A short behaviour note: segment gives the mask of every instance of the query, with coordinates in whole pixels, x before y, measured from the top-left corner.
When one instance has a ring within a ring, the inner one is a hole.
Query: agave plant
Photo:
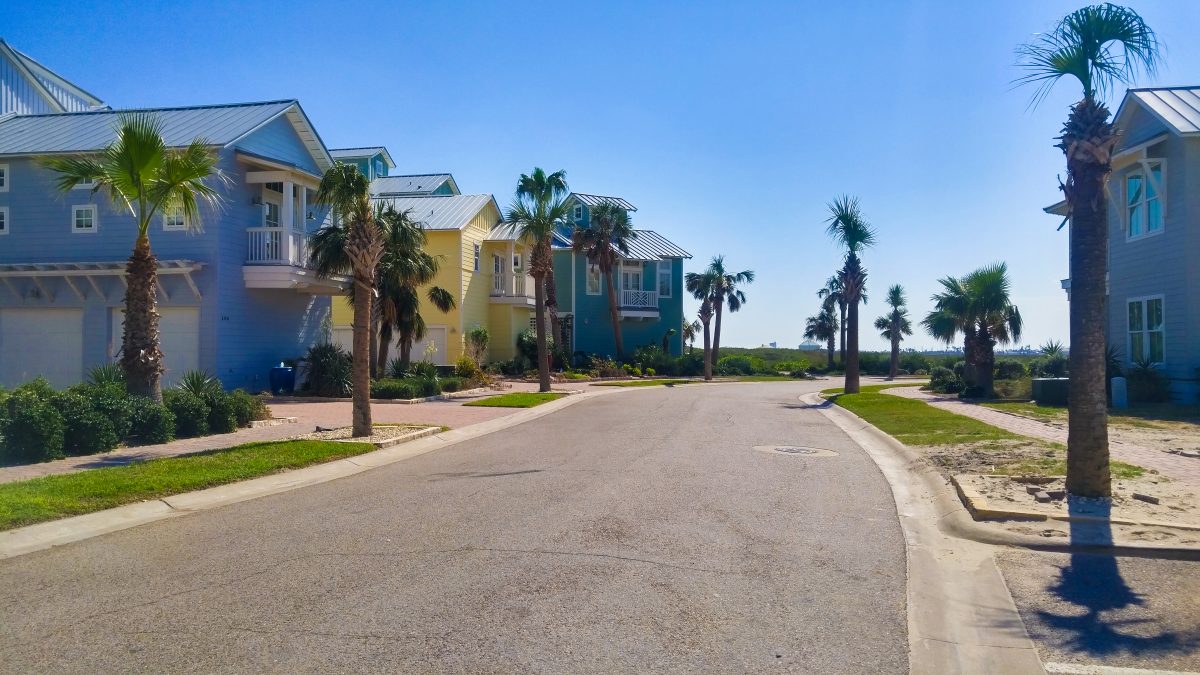
[[[184,391],[206,401],[210,401],[220,395],[223,390],[222,384],[217,378],[202,370],[189,370],[183,374],[176,386],[178,390]]]
[[[88,382],[95,386],[116,385],[125,386],[125,376],[122,367],[116,363],[107,363],[92,368],[88,376]]]
[[[1054,358],[1065,356],[1065,348],[1062,342],[1050,340],[1038,348],[1043,356]]]

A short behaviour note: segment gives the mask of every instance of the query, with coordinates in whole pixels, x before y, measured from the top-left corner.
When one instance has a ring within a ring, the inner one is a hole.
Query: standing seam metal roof
[[[164,139],[169,147],[187,146],[194,138],[203,138],[211,144],[224,146],[238,139],[298,104],[295,100],[256,103],[187,107],[47,114],[16,116],[0,122],[0,155],[92,152],[102,149],[115,139],[117,118],[124,113],[153,113],[162,126]]]
[[[495,203],[493,196],[486,194],[478,195],[457,195],[437,196],[433,195],[400,197],[385,197],[375,198],[374,202],[390,204],[399,211],[410,211],[412,218],[429,230],[458,230],[468,225],[473,218],[489,203]]]
[[[365,157],[369,157],[378,154],[382,154],[389,167],[393,168],[396,166],[386,147],[380,146],[370,146],[366,147],[346,148],[329,149],[329,153],[334,159]]]
[[[1120,117],[1130,97],[1134,97],[1179,135],[1200,135],[1200,87],[1171,87],[1169,88],[1156,88],[1130,89],[1116,117]]]
[[[673,258],[692,258],[691,254],[653,230],[635,229],[637,236],[628,240],[629,255],[619,254],[623,258],[630,260],[654,261]],[[571,239],[563,234],[556,231],[554,246],[561,249],[571,248]]]
[[[570,195],[589,207],[594,207],[603,204],[612,204],[618,207],[631,211],[637,211],[636,207],[629,202],[622,198],[574,192]]]
[[[370,190],[373,195],[385,196],[390,195],[427,195],[440,188],[443,184],[452,179],[451,173],[439,173],[437,174],[386,176],[374,179],[371,183]]]

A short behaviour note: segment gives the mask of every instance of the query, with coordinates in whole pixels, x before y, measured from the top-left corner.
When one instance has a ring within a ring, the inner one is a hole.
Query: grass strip
[[[695,380],[677,379],[660,379],[656,380],[625,380],[601,382],[595,383],[595,386],[628,387],[644,387],[662,385],[669,386],[691,384]]]
[[[49,476],[0,485],[0,530],[103,510],[135,502],[159,498],[243,480],[369,452],[375,449],[372,444],[309,440],[294,440],[256,443],[180,457],[156,459],[123,466],[101,468],[69,474]]]
[[[845,408],[907,445],[930,446],[959,444],[987,441],[1020,439],[1020,436],[969,417],[959,415],[933,407],[921,401],[880,393],[876,387],[864,387],[861,394],[842,394],[831,397],[836,404]],[[891,388],[887,385],[878,388]]]
[[[923,386],[927,382],[904,382],[902,383],[889,383],[885,384],[860,386],[860,394],[871,393],[876,393],[888,389],[903,387]],[[824,395],[828,398],[834,395],[841,395],[845,391],[842,387],[823,389],[820,393]]]
[[[474,400],[463,404],[467,406],[490,407],[529,408],[563,397],[567,394],[559,393],[514,392],[507,394]]]

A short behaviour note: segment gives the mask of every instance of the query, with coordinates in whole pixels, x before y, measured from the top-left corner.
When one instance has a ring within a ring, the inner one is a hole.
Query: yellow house
[[[465,334],[476,327],[485,326],[491,335],[487,361],[511,359],[515,354],[515,337],[529,325],[534,305],[532,281],[526,273],[527,246],[519,241],[513,228],[503,222],[499,207],[492,195],[426,194],[414,196],[376,198],[402,211],[409,211],[413,219],[423,225],[427,235],[427,251],[440,258],[440,268],[433,284],[450,292],[456,298],[456,307],[447,313],[442,313],[426,301],[422,303],[421,313],[427,326],[426,337],[413,345],[413,360],[422,360],[428,353],[432,362],[439,365],[453,364],[465,351]],[[352,310],[345,301],[335,301],[332,320],[335,341],[348,348],[351,343]],[[398,345],[392,345],[390,353],[399,354]]]

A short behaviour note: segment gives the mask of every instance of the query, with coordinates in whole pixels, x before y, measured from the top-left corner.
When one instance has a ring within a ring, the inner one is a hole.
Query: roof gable
[[[1113,125],[1123,129],[1128,127],[1137,110],[1144,111],[1155,118],[1174,134],[1184,136],[1193,136],[1200,135],[1200,87],[1166,87],[1162,88],[1148,88],[1128,90],[1117,111]]]
[[[389,204],[400,211],[407,211],[415,221],[421,223],[426,230],[461,230],[468,226],[479,213],[490,205],[495,212],[497,222],[500,218],[499,208],[493,196],[488,193],[478,195],[437,195],[386,197],[378,197],[373,200],[377,203]]]
[[[596,195],[584,193],[572,192],[568,197],[581,203],[590,208],[604,204],[610,204],[629,211],[637,211],[636,207],[624,199],[619,197]]]
[[[104,108],[103,101],[59,75],[30,57],[18,51],[0,39],[0,115],[11,113],[22,114],[31,114],[61,112],[77,112]]]
[[[439,193],[453,196],[461,194],[451,174],[447,173],[436,174],[392,175],[377,178],[371,182],[370,192],[373,196],[384,197],[391,197],[433,195]]]
[[[332,149],[329,150],[330,155],[336,160],[344,159],[373,158],[377,155],[381,154],[389,169],[394,169],[396,165],[386,147],[380,146],[372,146],[370,147],[342,148]]]

